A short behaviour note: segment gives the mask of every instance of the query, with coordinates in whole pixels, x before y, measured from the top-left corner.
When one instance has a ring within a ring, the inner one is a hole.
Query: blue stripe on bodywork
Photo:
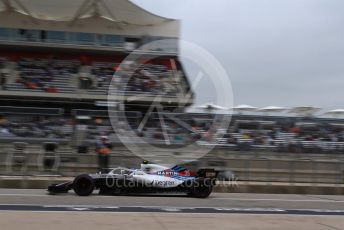
[[[179,172],[187,169],[181,166],[175,165],[177,166],[172,167],[171,170]]]
[[[176,166],[177,167],[179,166],[177,165],[174,166],[170,169],[175,170]]]

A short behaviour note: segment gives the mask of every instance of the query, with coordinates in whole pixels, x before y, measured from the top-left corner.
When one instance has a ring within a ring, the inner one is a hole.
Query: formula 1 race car
[[[196,172],[191,171],[181,166],[167,167],[160,165],[143,162],[140,169],[116,168],[108,169],[105,173],[104,171],[94,174],[82,174],[78,176],[72,181],[59,184],[53,184],[48,187],[48,191],[52,194],[65,193],[73,189],[76,194],[80,196],[87,196],[92,194],[95,189],[99,189],[99,195],[120,195],[146,193],[153,193],[172,192],[185,193],[192,197],[205,198],[209,196],[216,182],[217,172],[213,169],[201,169]]]

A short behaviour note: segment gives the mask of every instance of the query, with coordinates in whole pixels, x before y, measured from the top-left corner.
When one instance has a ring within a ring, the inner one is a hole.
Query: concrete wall
[[[236,174],[240,181],[271,182],[304,183],[310,183],[314,184],[323,183],[344,184],[344,157],[340,155],[312,154],[296,154],[265,152],[242,152],[228,151],[224,149],[215,149],[208,155],[196,161],[187,163],[186,166],[196,169],[200,167],[211,167],[220,170],[232,170]],[[11,163],[11,156],[13,151],[10,145],[0,147],[0,173],[3,175],[30,175],[57,174],[67,176],[74,176],[80,173],[87,172],[96,172],[98,167],[97,162],[97,156],[92,149],[89,154],[78,154],[68,146],[61,146],[59,150],[56,158],[59,163],[54,166],[56,166],[53,171],[46,170],[42,167],[43,155],[42,151],[38,145],[32,146],[26,151],[27,163],[23,169],[20,165],[16,166]],[[143,159],[147,159],[144,154],[141,158],[133,155],[123,146],[117,146],[114,149],[110,159],[110,166],[116,166],[137,167]],[[170,162],[171,158],[176,158],[183,159],[183,155],[169,152],[160,153],[155,158],[158,163]],[[142,151],[148,154],[153,159],[154,153],[147,150]]]

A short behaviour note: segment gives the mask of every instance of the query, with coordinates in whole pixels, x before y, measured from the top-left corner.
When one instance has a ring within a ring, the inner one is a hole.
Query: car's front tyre
[[[83,174],[76,177],[73,182],[73,188],[75,193],[80,196],[87,196],[93,193],[95,186],[93,178],[87,174]]]

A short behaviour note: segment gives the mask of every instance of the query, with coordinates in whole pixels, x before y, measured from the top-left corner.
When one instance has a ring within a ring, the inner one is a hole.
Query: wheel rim
[[[90,188],[91,183],[90,182],[88,179],[84,178],[80,179],[80,180],[78,184],[79,188],[81,189],[85,189]]]

